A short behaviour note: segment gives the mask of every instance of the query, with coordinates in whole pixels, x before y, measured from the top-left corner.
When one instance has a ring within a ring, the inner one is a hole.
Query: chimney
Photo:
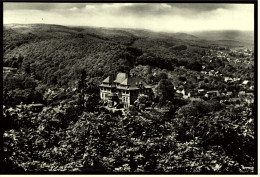
[[[112,77],[113,82],[116,78],[117,73],[115,72],[113,72]]]

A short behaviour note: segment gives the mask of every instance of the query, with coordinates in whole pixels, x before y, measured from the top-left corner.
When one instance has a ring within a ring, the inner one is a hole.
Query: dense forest
[[[158,33],[144,30],[95,28],[87,27],[70,27],[55,25],[34,24],[30,25],[13,25],[4,25],[3,34],[3,67],[17,68],[16,74],[4,73],[3,80],[3,142],[4,158],[1,170],[8,173],[60,172],[64,171],[69,172],[97,173],[102,172],[147,173],[255,173],[256,158],[255,123],[255,106],[245,98],[237,99],[238,95],[245,90],[253,90],[254,82],[254,52],[250,53],[241,48],[252,48],[253,44],[230,41],[212,41],[199,38],[195,36],[183,33]],[[103,108],[99,95],[98,85],[108,76],[119,72],[124,72],[137,75],[154,87],[154,99],[148,100],[144,97],[138,97],[137,106],[132,106],[124,112],[111,112]],[[221,94],[213,98],[203,96],[187,99],[178,92],[179,89],[191,93],[198,90],[218,90]],[[43,110],[36,113],[30,110],[28,105],[34,103],[40,103],[44,105]],[[225,77],[240,79],[235,82],[226,82]],[[207,77],[201,73],[207,73]],[[247,85],[242,85],[246,81]]]

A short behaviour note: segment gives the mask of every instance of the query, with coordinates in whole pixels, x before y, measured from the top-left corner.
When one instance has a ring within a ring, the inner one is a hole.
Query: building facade
[[[137,76],[129,76],[128,74],[124,73],[119,73],[115,76],[117,77],[111,76],[109,76],[99,85],[100,89],[100,97],[103,102],[108,104],[109,107],[116,107],[121,104],[124,108],[128,108],[131,104],[132,106],[140,94],[142,94],[147,95],[151,100],[152,94],[152,87],[146,83],[140,78]]]

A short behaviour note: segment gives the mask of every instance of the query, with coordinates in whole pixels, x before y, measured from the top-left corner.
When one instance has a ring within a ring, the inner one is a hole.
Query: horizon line
[[[195,30],[191,31],[183,30],[182,31],[168,30],[162,31],[164,30],[155,30],[144,28],[136,28],[126,27],[128,28],[120,27],[112,27],[96,26],[78,25],[67,25],[61,24],[43,23],[10,23],[3,23],[3,25],[54,25],[68,27],[83,27],[96,28],[113,29],[126,29],[141,30],[145,30],[153,32],[164,33],[172,33],[195,32],[202,32],[219,31],[242,31],[246,32],[246,31],[250,32],[254,32],[254,30],[250,30],[232,29],[218,29],[212,30],[213,29],[206,30],[208,29],[202,30]]]

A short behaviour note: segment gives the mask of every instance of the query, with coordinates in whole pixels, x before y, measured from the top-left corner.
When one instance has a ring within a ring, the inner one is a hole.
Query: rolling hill
[[[194,32],[190,33],[202,39],[208,40],[211,41],[225,41],[228,43],[233,42],[231,41],[239,42],[242,44],[253,45],[254,43],[254,32],[252,31],[247,31],[229,30],[226,30],[222,31],[210,31]]]
[[[164,69],[171,69],[176,62],[178,58],[182,58],[183,53],[178,52],[179,46],[185,46],[186,51],[191,53],[195,50],[203,51],[207,48],[222,46],[227,47],[237,47],[246,46],[245,40],[237,41],[246,38],[238,37],[245,33],[228,33],[224,32],[216,33],[197,33],[193,34],[179,33],[151,32],[153,31],[138,29],[115,29],[92,27],[77,27],[56,25],[38,24],[23,25],[21,24],[4,25],[3,35],[4,47],[4,53],[3,58],[4,66],[13,66],[32,74],[39,80],[46,84],[63,86],[74,85],[81,72],[82,69],[86,70],[87,74],[90,78],[97,77],[104,77],[110,74],[120,71],[127,72],[136,65],[141,64],[148,64],[160,67]]]

